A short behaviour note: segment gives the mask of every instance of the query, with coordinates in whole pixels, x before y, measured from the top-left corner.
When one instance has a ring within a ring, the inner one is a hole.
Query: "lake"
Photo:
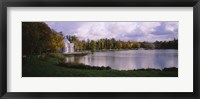
[[[82,63],[87,65],[96,66],[109,66],[113,69],[120,70],[129,70],[145,68],[149,68],[162,69],[166,67],[177,67],[178,69],[178,50],[124,50],[120,51],[115,51],[97,52],[92,53],[94,54],[89,54],[85,56],[77,57],[67,57],[65,61],[66,62],[71,62]]]

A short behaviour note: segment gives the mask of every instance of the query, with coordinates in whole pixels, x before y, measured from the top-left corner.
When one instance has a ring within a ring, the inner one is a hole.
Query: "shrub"
[[[58,53],[51,53],[47,55],[50,57],[57,58],[61,60],[65,59],[65,55]]]
[[[170,68],[165,68],[161,71],[178,71],[178,68],[174,67],[168,67]]]
[[[59,63],[58,66],[60,66],[70,68],[82,69],[95,70],[111,70],[111,68],[109,66],[105,67],[101,66],[103,67],[99,67],[87,65],[76,63]]]

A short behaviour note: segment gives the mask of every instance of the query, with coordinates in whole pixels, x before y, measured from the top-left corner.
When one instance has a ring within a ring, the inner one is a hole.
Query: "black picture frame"
[[[57,98],[55,99],[62,98],[77,99],[86,98],[91,99],[96,98],[102,98],[107,99],[105,98],[127,99],[199,99],[199,79],[200,71],[198,59],[199,59],[199,51],[200,45],[199,47],[199,42],[200,34],[199,36],[200,28],[200,0],[4,0],[0,1],[0,36],[0,97],[4,99],[16,99],[14,98],[21,99],[25,99],[46,98],[44,99],[53,98]],[[194,37],[193,44],[194,48],[193,53],[193,59],[194,57],[193,64],[194,67],[193,72],[193,80],[194,78],[193,85],[193,92],[137,92],[117,92],[119,93],[111,92],[75,92],[71,92],[61,93],[53,92],[49,93],[45,92],[35,92],[37,93],[29,92],[20,93],[16,92],[7,92],[7,7],[193,7],[193,25],[194,23],[193,32],[193,39]]]

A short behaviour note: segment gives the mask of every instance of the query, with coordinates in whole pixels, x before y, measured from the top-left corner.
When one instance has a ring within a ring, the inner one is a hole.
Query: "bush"
[[[111,70],[111,68],[109,66],[105,67],[101,66],[103,67],[98,67],[87,65],[76,63],[59,63],[58,66],[66,67],[69,68],[82,69],[95,70]]]
[[[174,67],[168,67],[170,68],[165,68],[161,71],[178,71],[178,68]]]
[[[162,71],[160,69],[148,68],[147,69],[143,68],[141,69],[137,69],[133,71]]]
[[[61,60],[64,60],[65,59],[65,55],[58,53],[52,53],[48,54],[48,56],[53,58],[57,58]]]

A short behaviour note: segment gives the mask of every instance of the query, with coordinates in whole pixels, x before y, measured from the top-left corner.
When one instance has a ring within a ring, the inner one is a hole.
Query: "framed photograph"
[[[118,98],[136,98],[145,99],[149,98],[156,99],[164,98],[169,99],[183,99],[199,98],[199,64],[198,60],[199,56],[199,17],[200,5],[199,0],[171,0],[167,1],[149,0],[114,0],[98,0],[94,1],[90,0],[48,0],[44,1],[38,0],[34,1],[14,0],[9,0],[0,2],[1,12],[0,22],[2,22],[0,28],[1,32],[0,49],[1,58],[0,63],[0,90],[0,97],[5,98],[73,98],[96,98],[100,97],[105,98],[113,97]]]

